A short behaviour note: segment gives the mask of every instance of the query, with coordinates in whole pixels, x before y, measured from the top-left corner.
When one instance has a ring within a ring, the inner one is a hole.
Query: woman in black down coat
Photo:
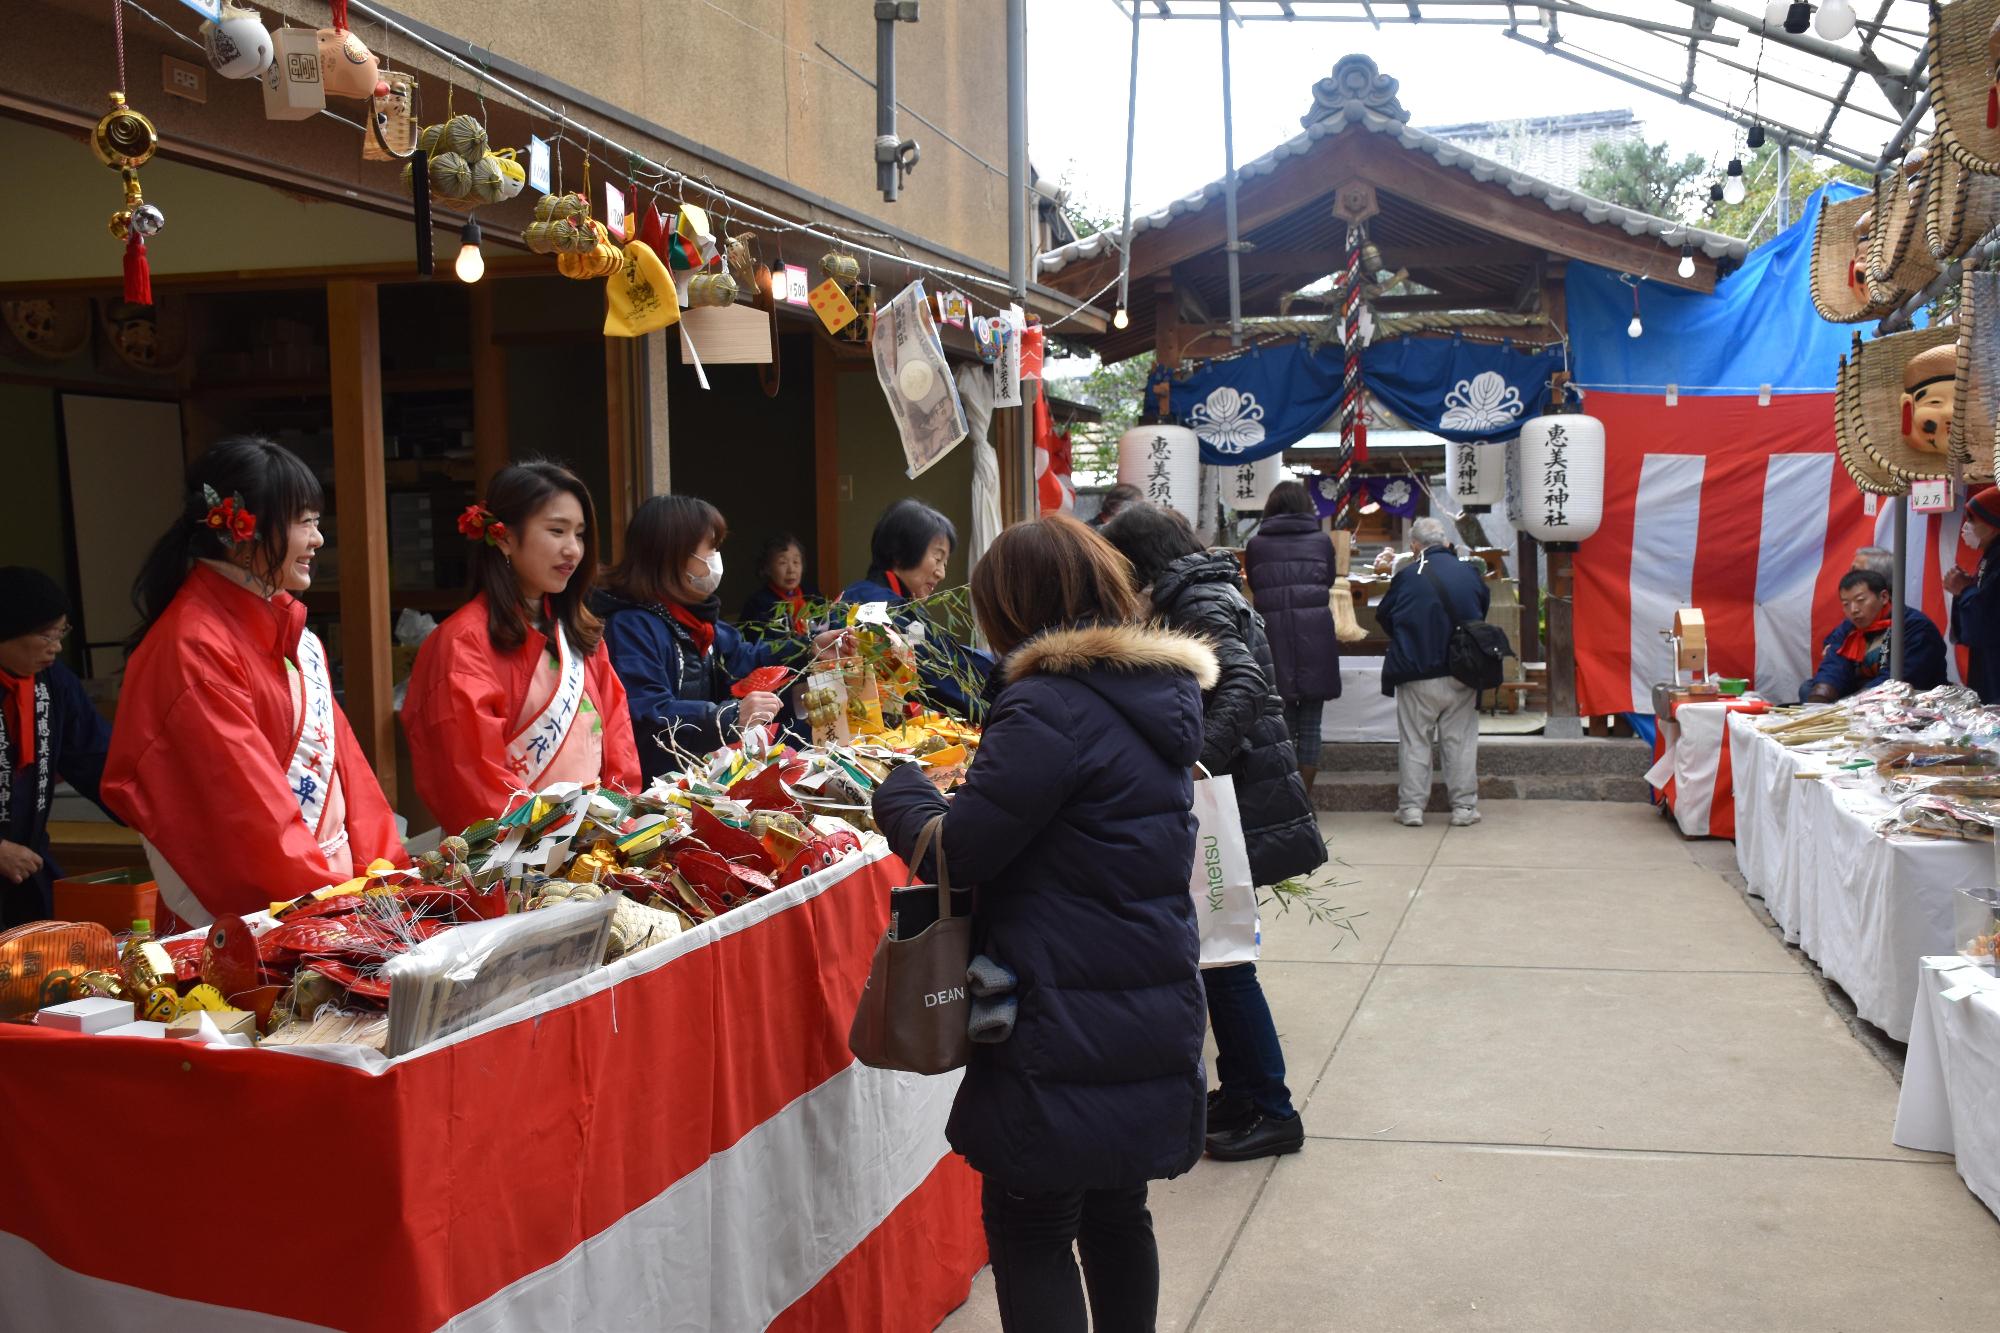
[[[1149,593],[1154,612],[1167,626],[1201,638],[1214,646],[1221,674],[1203,698],[1205,733],[1201,761],[1211,774],[1232,776],[1254,884],[1270,885],[1314,871],[1326,862],[1326,847],[1301,781],[1279,699],[1273,688],[1271,654],[1259,616],[1242,596],[1234,556],[1205,550],[1181,514],[1144,503],[1123,509],[1104,529],[1104,535],[1132,564],[1136,582]],[[1205,969],[1202,974],[1216,1040],[1219,1089],[1208,1096],[1208,1153],[1219,1160],[1239,1161],[1297,1151],[1303,1144],[1302,1123],[1289,1098],[1282,1051],[1253,962]]]
[[[1268,498],[1258,532],[1246,543],[1245,570],[1256,608],[1266,624],[1275,670],[1274,683],[1279,694],[1305,788],[1310,795],[1320,760],[1322,714],[1326,701],[1340,697],[1339,641],[1329,603],[1335,577],[1334,550],[1329,534],[1321,530],[1313,500],[1300,481],[1278,483]]]
[[[1096,1330],[1152,1330],[1158,1297],[1158,1259],[1146,1205],[1147,1181],[1181,1175],[1201,1157],[1203,1134],[1202,1005],[1197,932],[1188,884],[1195,849],[1191,769],[1202,747],[1201,690],[1216,679],[1215,655],[1196,640],[1138,624],[1140,608],[1118,554],[1074,518],[1055,516],[1004,530],[974,570],[970,587],[979,625],[998,655],[987,725],[967,782],[948,803],[915,765],[899,768],[875,793],[873,815],[893,847],[908,859],[926,822],[943,812],[942,842],[954,878],[977,885],[974,949],[1014,973],[1018,1012],[1011,1034],[994,1044],[975,1044],[948,1125],[948,1140],[983,1176],[983,1214],[1003,1326],[1012,1333],[1085,1333],[1085,1303],[1070,1246],[1080,1250]]]

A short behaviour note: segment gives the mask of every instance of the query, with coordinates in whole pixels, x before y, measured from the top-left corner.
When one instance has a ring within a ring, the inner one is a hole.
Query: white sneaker
[[[1477,824],[1482,820],[1479,811],[1475,808],[1465,808],[1461,807],[1453,810],[1450,821],[1452,827],[1465,827]]]
[[[1398,811],[1396,817],[1399,824],[1408,827],[1421,827],[1423,823],[1423,812],[1413,808],[1403,808]]]

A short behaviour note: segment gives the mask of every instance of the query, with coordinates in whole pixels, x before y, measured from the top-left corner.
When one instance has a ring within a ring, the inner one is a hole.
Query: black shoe
[[[1225,1094],[1221,1089],[1212,1089],[1206,1095],[1206,1137],[1212,1141],[1221,1135],[1238,1133],[1251,1127],[1259,1117],[1255,1105],[1247,1098]]]
[[[1236,1132],[1209,1136],[1207,1143],[1207,1156],[1219,1161],[1245,1161],[1297,1152],[1303,1145],[1302,1117],[1295,1113],[1288,1118],[1278,1119],[1257,1115],[1251,1125]]]

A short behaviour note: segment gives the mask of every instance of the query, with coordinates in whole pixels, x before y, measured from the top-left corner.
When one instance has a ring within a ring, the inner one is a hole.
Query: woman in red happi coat
[[[129,657],[101,788],[103,803],[140,834],[159,886],[161,906],[186,925],[203,926],[218,915],[246,913],[350,878],[377,858],[408,864],[391,809],[333,693],[325,648],[305,625],[306,607],[295,596],[310,586],[323,498],[317,478],[299,458],[267,439],[244,437],[220,441],[191,466],[181,514],[154,547],[133,588],[144,619]]]
[[[596,571],[594,508],[588,490],[572,472],[552,462],[536,461],[506,467],[494,477],[484,506],[472,506],[460,520],[461,531],[475,544],[472,561],[473,598],[423,641],[401,710],[418,794],[448,833],[501,814],[523,795],[565,782],[639,790],[641,775],[625,691],[601,646],[602,625],[585,605]]]

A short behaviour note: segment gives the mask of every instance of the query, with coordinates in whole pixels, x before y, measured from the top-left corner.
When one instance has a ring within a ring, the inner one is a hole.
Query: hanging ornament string
[[[348,16],[348,9],[346,0],[329,0],[330,18],[331,27],[338,31],[347,31],[349,27]]]
[[[114,28],[114,43],[117,75],[115,89],[122,96],[126,89],[126,67],[123,16],[124,7],[123,0],[113,0]]]

